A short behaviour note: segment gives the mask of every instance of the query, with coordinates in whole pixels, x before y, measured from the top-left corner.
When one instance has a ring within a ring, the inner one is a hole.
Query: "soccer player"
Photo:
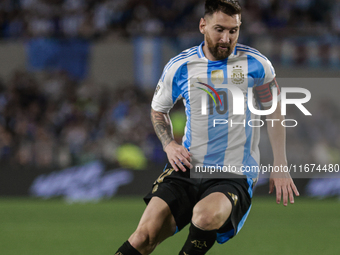
[[[259,128],[254,121],[260,119],[249,110],[248,100],[254,105],[268,109],[279,100],[280,91],[276,82],[274,70],[269,60],[255,49],[237,43],[241,22],[241,8],[237,0],[206,0],[204,18],[200,19],[199,30],[204,36],[204,42],[200,45],[184,51],[169,61],[165,68],[157,86],[152,103],[151,117],[153,125],[167,155],[171,167],[165,170],[155,182],[151,191],[144,199],[147,205],[136,230],[118,250],[116,255],[142,255],[150,254],[158,244],[190,223],[189,234],[179,254],[184,255],[206,254],[215,242],[225,243],[240,231],[250,211],[253,188],[258,176],[258,171],[242,171],[259,165]],[[275,187],[277,204],[283,199],[283,204],[294,203],[294,193],[298,196],[298,191],[289,174],[281,172],[271,172],[269,192],[273,192]],[[286,166],[285,141],[285,130],[279,121],[271,121],[267,126],[274,157],[274,166]],[[172,135],[171,122],[168,113],[178,99],[183,99],[186,108],[187,122],[182,145],[176,143]],[[202,169],[209,166],[232,167],[237,171],[222,173],[223,177],[190,176],[197,168]],[[276,110],[267,116],[267,119],[283,120],[278,103]],[[246,101],[242,104],[244,115],[235,113],[237,106],[234,101]],[[249,93],[249,88],[255,93]]]

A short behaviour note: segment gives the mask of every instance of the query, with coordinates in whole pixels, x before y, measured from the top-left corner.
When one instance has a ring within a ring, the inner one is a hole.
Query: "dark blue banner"
[[[48,70],[61,70],[65,71],[73,78],[79,80],[83,79],[87,76],[88,70],[89,55],[90,49],[90,44],[87,40],[79,39],[64,39],[42,38],[33,38],[27,43],[26,48],[28,63],[28,69],[33,71]]]

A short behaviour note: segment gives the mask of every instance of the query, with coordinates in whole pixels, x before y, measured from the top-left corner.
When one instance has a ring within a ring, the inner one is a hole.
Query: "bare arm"
[[[174,139],[172,132],[172,124],[170,119],[169,114],[155,111],[156,110],[151,109],[151,120],[154,127],[155,131],[163,146],[163,149],[166,153],[169,161],[175,171],[179,171],[180,168],[184,173],[186,170],[183,164],[190,168],[193,166],[190,164],[191,156],[187,149],[183,146],[178,144]]]
[[[154,127],[155,132],[161,142],[163,146],[163,150],[171,141],[174,141],[174,137],[172,133],[172,124],[170,119],[169,114],[164,113],[155,111],[151,108],[151,120]]]
[[[286,150],[285,145],[286,147],[286,138],[285,127],[280,124],[284,119],[284,118],[285,117],[280,114],[281,108],[279,103],[274,113],[271,114],[267,116],[267,119],[272,119],[276,121],[269,121],[268,124],[267,129],[269,137],[273,152],[274,160],[274,162],[278,164],[287,165]]]
[[[286,142],[285,128],[281,124],[282,120],[284,120],[284,116],[281,115],[281,108],[279,103],[274,113],[267,116],[267,119],[275,119],[280,121],[269,121],[268,124],[267,129],[269,137],[273,152],[274,160],[273,166],[281,167],[282,166],[287,166],[286,150],[285,146]],[[273,171],[270,176],[270,182],[269,193],[272,193],[275,186],[276,192],[276,200],[279,204],[281,200],[281,195],[283,198],[283,204],[287,207],[289,196],[290,203],[294,203],[294,194],[299,197],[299,193],[289,173],[287,172],[277,172]]]

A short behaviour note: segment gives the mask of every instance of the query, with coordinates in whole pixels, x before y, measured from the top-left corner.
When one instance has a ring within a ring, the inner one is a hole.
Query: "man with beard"
[[[190,223],[189,234],[179,254],[184,255],[205,254],[215,242],[224,243],[236,235],[242,227],[250,211],[253,189],[258,177],[258,171],[243,171],[247,169],[259,169],[259,127],[249,124],[250,119],[259,121],[259,117],[250,112],[247,103],[250,99],[255,106],[268,108],[279,100],[280,91],[276,82],[274,70],[269,60],[255,49],[237,43],[241,22],[241,8],[237,0],[207,0],[205,4],[205,14],[199,24],[199,30],[204,36],[204,41],[201,45],[188,49],[169,61],[165,67],[156,89],[152,103],[151,117],[155,130],[167,155],[171,167],[165,170],[155,182],[151,191],[144,199],[147,206],[136,230],[115,254],[131,255],[150,254],[158,244],[183,228]],[[280,107],[278,104],[276,110],[267,116],[268,119],[280,120],[267,126],[274,157],[274,166],[286,166],[285,141],[285,128],[279,124],[284,118],[280,114]],[[270,178],[270,193],[276,188],[276,201],[280,204],[281,196],[286,207],[289,201],[294,204],[294,196],[299,194],[289,174],[272,172]],[[176,143],[172,135],[171,122],[168,113],[178,99],[183,99],[186,108],[187,122],[182,145]],[[243,115],[233,113],[235,109],[233,94],[235,90],[242,91],[240,98],[245,100]],[[229,169],[235,170],[224,172],[219,176],[195,174],[197,169],[209,168]],[[248,96],[248,88],[251,88],[255,97]]]

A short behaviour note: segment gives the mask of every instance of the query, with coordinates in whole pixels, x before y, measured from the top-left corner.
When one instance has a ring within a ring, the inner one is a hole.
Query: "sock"
[[[116,255],[143,255],[135,249],[129,242],[130,241],[126,241],[118,250],[115,254]]]
[[[181,251],[180,251],[179,255],[201,255],[206,254],[206,253],[213,245],[216,239],[216,237],[217,231],[215,230],[206,231],[201,229],[197,227],[192,223],[191,224],[188,237]]]

